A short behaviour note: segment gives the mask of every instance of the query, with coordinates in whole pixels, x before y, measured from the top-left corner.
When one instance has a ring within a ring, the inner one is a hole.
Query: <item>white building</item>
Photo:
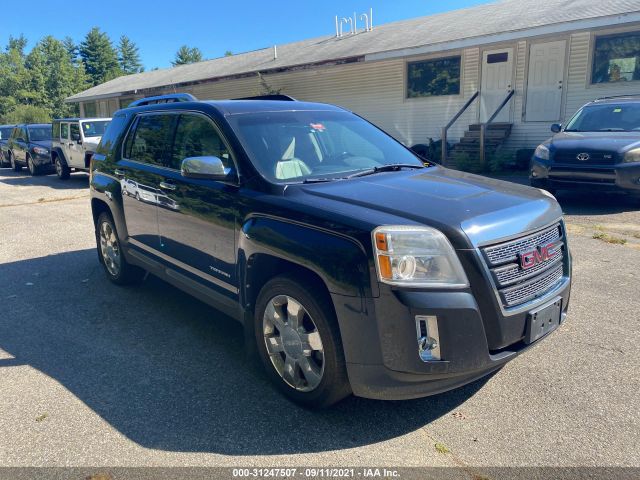
[[[566,120],[583,104],[598,97],[640,93],[640,0],[506,0],[501,2],[383,25],[375,25],[368,32],[359,18],[357,32],[352,34],[345,24],[343,37],[332,35],[283,45],[183,66],[120,77],[70,97],[68,102],[79,102],[82,116],[107,116],[136,98],[174,92],[188,92],[200,99],[222,99],[257,95],[264,91],[264,81],[272,88],[299,99],[337,104],[362,115],[409,146],[440,138],[442,128],[477,91],[478,96],[450,129],[448,139],[457,141],[471,125],[486,121],[512,89],[515,93],[494,121],[511,124],[511,133],[502,148],[509,150],[534,147],[550,135],[549,124]],[[333,28],[333,18],[327,18],[327,27]]]

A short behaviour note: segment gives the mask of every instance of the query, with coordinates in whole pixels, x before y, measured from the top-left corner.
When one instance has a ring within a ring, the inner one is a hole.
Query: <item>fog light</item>
[[[531,172],[531,176],[533,177],[537,177],[538,175],[536,171],[532,170]]]
[[[419,315],[415,317],[416,323],[418,346],[418,352],[421,360],[425,362],[432,361],[437,361],[441,360],[440,349],[440,343],[438,331],[437,316],[427,316]]]

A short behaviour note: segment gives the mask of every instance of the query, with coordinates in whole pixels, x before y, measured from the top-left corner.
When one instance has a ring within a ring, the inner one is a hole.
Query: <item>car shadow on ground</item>
[[[482,380],[448,393],[422,399],[400,402],[381,402],[351,397],[326,411],[310,411],[292,404],[273,389],[255,361],[245,357],[241,325],[151,275],[141,286],[121,288],[107,282],[94,250],[82,250],[0,265],[0,298],[3,304],[3,314],[0,320],[0,348],[15,358],[0,360],[0,368],[28,364],[61,384],[121,433],[144,447],[171,451],[212,452],[230,455],[281,454],[337,450],[371,444],[414,431],[451,411],[477,392],[488,379]]]
[[[606,215],[640,210],[640,198],[620,193],[596,192],[592,192],[581,190],[561,190],[556,193],[556,197],[566,215]]]
[[[22,172],[15,172],[7,167],[0,170],[0,182],[8,185],[23,186],[45,186],[50,188],[63,190],[70,189],[78,189],[88,187],[89,175],[83,172],[71,173],[69,180],[60,180],[54,173],[31,176],[27,170],[23,168]]]

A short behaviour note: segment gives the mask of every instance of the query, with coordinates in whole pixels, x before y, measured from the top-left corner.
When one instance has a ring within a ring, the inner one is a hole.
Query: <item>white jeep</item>
[[[57,119],[53,121],[52,156],[52,162],[59,178],[63,180],[68,179],[71,171],[88,171],[91,157],[100,141],[103,134],[112,118],[71,118],[67,119]]]

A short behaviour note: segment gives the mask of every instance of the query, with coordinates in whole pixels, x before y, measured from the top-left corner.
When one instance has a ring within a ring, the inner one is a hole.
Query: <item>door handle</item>
[[[124,177],[125,175],[125,171],[120,169],[116,169],[115,168],[114,173],[117,177]]]
[[[171,191],[176,190],[176,185],[172,183],[166,182],[162,181],[164,182],[160,182],[159,187],[164,190],[169,190]]]

